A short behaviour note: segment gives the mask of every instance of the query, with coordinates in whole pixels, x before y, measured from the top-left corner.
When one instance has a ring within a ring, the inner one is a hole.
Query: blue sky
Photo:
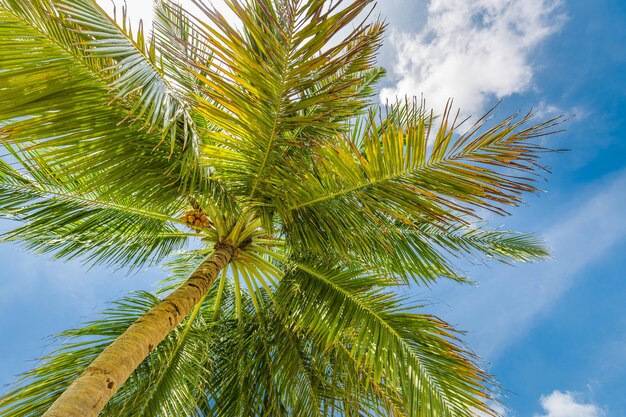
[[[572,149],[565,153],[548,155],[544,161],[553,169],[543,194],[527,198],[527,204],[514,210],[511,218],[490,218],[493,225],[542,234],[553,249],[554,260],[540,264],[509,267],[495,264],[466,266],[466,272],[479,283],[472,288],[443,284],[430,289],[417,289],[416,296],[431,303],[429,309],[468,333],[466,339],[507,391],[504,401],[506,416],[561,417],[626,416],[626,282],[626,147],[626,5],[623,0],[474,0],[382,0],[379,9],[389,23],[389,33],[380,61],[390,72],[382,87],[381,98],[425,93],[426,100],[437,109],[451,95],[465,114],[478,114],[500,99],[504,100],[498,114],[534,108],[543,118],[558,114],[572,115],[565,132],[545,142],[551,147]],[[99,268],[87,271],[78,263],[53,263],[4,243],[0,248],[0,379],[1,386],[32,365],[32,359],[45,352],[46,336],[75,325],[129,289],[149,289],[163,275],[157,268],[129,277]],[[147,17],[145,1],[132,1],[130,15]],[[3,220],[0,226],[4,231],[11,225]]]

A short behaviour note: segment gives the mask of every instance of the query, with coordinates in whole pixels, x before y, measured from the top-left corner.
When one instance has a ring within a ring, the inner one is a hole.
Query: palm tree
[[[384,72],[374,64],[385,26],[371,17],[371,1],[279,0],[228,0],[237,22],[228,22],[218,11],[198,0],[198,17],[167,1],[156,2],[156,24],[148,37],[140,26],[134,33],[124,13],[118,25],[92,0],[0,0],[0,136],[8,158],[0,163],[0,212],[23,223],[3,237],[38,253],[133,270],[171,258],[176,278],[163,288],[164,300],[141,292],[118,302],[99,320],[62,335],[77,339],[49,355],[5,396],[0,405],[4,416],[97,416],[105,406],[103,415],[287,416],[330,415],[466,416],[490,411],[491,380],[445,322],[419,311],[398,294],[401,287],[448,278],[464,283],[451,258],[475,254],[505,262],[539,260],[547,255],[540,242],[528,234],[488,229],[479,222],[485,210],[506,215],[505,207],[520,204],[523,192],[533,192],[541,147],[532,140],[553,132],[559,118],[531,125],[529,116],[492,122],[490,112],[460,134],[450,106],[436,119],[423,103],[405,100],[380,110],[372,105],[376,83]],[[199,249],[178,252],[191,241]]]

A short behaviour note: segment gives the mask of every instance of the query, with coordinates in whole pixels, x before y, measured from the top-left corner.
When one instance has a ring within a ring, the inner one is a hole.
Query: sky
[[[507,218],[490,218],[491,225],[540,234],[552,248],[553,259],[539,264],[510,266],[491,263],[464,266],[466,273],[477,282],[475,286],[458,286],[444,282],[429,289],[419,288],[414,296],[429,303],[428,309],[465,332],[465,339],[504,388],[501,412],[508,417],[626,417],[626,255],[626,73],[626,1],[614,0],[380,0],[378,10],[390,26],[378,61],[389,73],[381,85],[380,102],[400,97],[424,94],[428,104],[437,109],[451,96],[464,115],[478,115],[502,99],[497,114],[503,117],[513,112],[534,109],[538,117],[547,118],[560,114],[570,116],[563,133],[545,140],[546,146],[570,151],[546,155],[544,162],[552,168],[542,194],[531,196]],[[59,263],[25,252],[7,243],[0,245],[0,365],[0,386],[13,380],[15,375],[32,367],[33,359],[45,352],[51,334],[80,324],[82,319],[102,309],[106,301],[114,299],[132,289],[151,289],[163,274],[157,267],[132,275],[96,268],[88,271],[78,262]],[[128,0],[130,18],[150,19],[150,1]],[[4,231],[12,225],[4,220],[0,227]]]

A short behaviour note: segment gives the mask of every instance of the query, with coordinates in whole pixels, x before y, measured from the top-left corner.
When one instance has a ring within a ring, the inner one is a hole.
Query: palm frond
[[[188,106],[181,95],[177,94],[175,86],[165,75],[160,63],[162,59],[161,51],[156,49],[154,39],[148,39],[141,23],[136,28],[135,36],[124,12],[121,17],[122,27],[104,11],[95,1],[87,0],[31,0],[25,1],[3,0],[0,4],[17,15],[73,57],[77,63],[87,69],[96,77],[107,83],[113,94],[112,99],[122,102],[133,118],[151,130],[156,128],[163,138],[179,139],[184,142],[194,134],[193,123]],[[181,122],[183,128],[179,135],[177,131]]]
[[[128,106],[116,97],[108,81],[96,73],[72,52],[59,45],[57,41],[64,34],[50,33],[54,28],[43,28],[31,19],[3,6],[0,10],[3,21],[0,36],[2,47],[0,70],[0,112],[3,116],[0,137],[3,144],[9,144],[21,152],[28,151],[28,158],[34,169],[54,173],[55,180],[68,183],[79,180],[85,190],[91,191],[103,185],[110,186],[110,191],[123,195],[135,194],[154,201],[169,202],[182,194],[213,194],[220,188],[209,177],[209,171],[198,166],[194,150],[179,150],[173,154],[165,147],[158,146],[162,139],[160,133],[142,127],[141,123],[130,123]],[[72,25],[63,29],[70,32],[75,29]]]
[[[173,251],[183,246],[189,235],[175,226],[178,220],[158,210],[158,207],[149,207],[137,203],[132,197],[109,199],[106,195],[88,194],[79,194],[66,189],[50,187],[20,173],[3,161],[0,161],[0,215],[24,224],[1,235],[3,241],[14,241],[38,253],[53,253],[55,258],[71,259],[77,257],[92,265],[102,264],[123,267],[138,268],[161,261]]]
[[[197,96],[197,111],[215,125],[215,129],[208,130],[202,134],[205,144],[202,149],[205,163],[225,174],[241,195],[254,196],[261,192],[265,182],[271,184],[271,177],[278,175],[280,157],[290,148],[302,147],[344,127],[344,121],[362,110],[371,92],[373,58],[379,45],[383,26],[359,24],[342,39],[338,33],[350,25],[369,5],[371,1],[338,2],[327,8],[323,0],[275,2],[270,1],[246,2],[234,0],[227,3],[241,23],[241,29],[227,21],[220,13],[200,2],[195,2],[203,13],[195,21],[205,48],[213,57],[209,63],[191,62],[196,68],[196,75],[201,81],[202,93]],[[329,39],[334,39],[333,46],[329,46]]]
[[[143,26],[140,23],[134,36],[130,25],[126,24],[126,16],[122,15],[122,24],[121,28],[95,1],[85,0],[61,0],[57,2],[59,8],[69,22],[77,26],[81,32],[89,34],[89,40],[83,43],[84,53],[99,58],[113,58],[115,62],[106,78],[115,94],[115,98],[132,104],[131,114],[134,119],[140,121],[147,129],[160,131],[162,139],[169,139],[173,149],[176,145],[184,147],[197,141],[191,108],[184,95],[177,91],[177,81],[168,78],[162,65],[165,51],[157,47],[155,39],[147,39]]]
[[[405,228],[407,239],[415,241],[420,239],[431,242],[433,246],[439,247],[452,257],[478,255],[504,263],[521,262],[535,262],[549,258],[549,251],[543,241],[532,234],[503,230],[491,230],[480,227],[459,225],[446,229],[428,224],[423,224],[415,228]]]
[[[407,282],[413,280],[422,283],[429,284],[440,278],[450,278],[460,282],[468,281],[456,266],[454,261],[460,258],[474,262],[485,262],[492,260],[509,264],[516,262],[535,262],[549,258],[549,252],[542,240],[532,235],[504,230],[490,230],[481,225],[448,225],[425,223],[419,223],[414,225],[398,224],[396,233],[389,233],[385,236],[393,251],[380,250],[371,252],[371,256],[355,258],[360,264],[373,268],[382,267],[389,273]]]
[[[489,389],[489,378],[477,367],[474,356],[458,344],[456,335],[447,324],[434,317],[416,313],[391,292],[382,289],[391,284],[385,277],[369,274],[356,270],[332,270],[322,264],[314,265],[293,261],[293,271],[283,279],[277,299],[282,309],[295,317],[300,325],[317,335],[326,339],[327,346],[333,346],[345,339],[355,359],[370,371],[372,379],[397,388],[408,416],[440,415],[445,416],[472,416],[475,409],[489,412],[486,393]]]
[[[397,231],[397,222],[412,226],[425,222],[448,227],[455,224],[468,224],[468,217],[481,219],[477,208],[507,214],[503,207],[521,204],[523,193],[537,192],[535,171],[538,157],[547,150],[532,141],[536,138],[553,133],[559,118],[530,125],[531,114],[518,119],[513,116],[491,126],[487,126],[488,114],[483,117],[467,132],[457,135],[458,124],[450,118],[450,107],[446,109],[437,129],[433,128],[433,115],[406,103],[390,110],[390,116],[378,123],[374,114],[355,122],[352,136],[341,136],[334,144],[319,149],[316,168],[310,172],[301,172],[296,179],[280,183],[282,193],[276,202],[288,239],[293,246],[306,251],[332,246],[339,251],[367,253],[371,248],[384,248],[386,238],[393,239]],[[355,239],[338,239],[338,235],[359,236]]]
[[[86,52],[83,44],[90,39],[89,35],[80,31],[78,26],[71,24],[59,7],[59,3],[51,0],[0,0],[0,7],[28,25],[75,59],[76,64],[88,70],[96,76],[103,77],[107,76],[115,62],[114,58],[110,56],[102,57],[96,57]]]
[[[247,302],[248,308],[242,308],[246,317],[235,326],[223,333],[219,343],[214,346],[214,366],[211,370],[211,379],[216,382],[212,384],[209,393],[213,404],[207,404],[205,416],[286,416],[290,415],[313,416],[320,415],[320,407],[317,395],[319,378],[300,336],[291,329],[282,327],[270,310],[264,309],[260,316]]]

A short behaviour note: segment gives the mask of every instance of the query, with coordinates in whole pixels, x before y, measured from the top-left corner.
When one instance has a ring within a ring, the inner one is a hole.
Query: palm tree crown
[[[146,343],[145,359],[121,387],[109,381],[112,396],[101,416],[467,416],[490,411],[492,381],[446,323],[428,315],[399,295],[398,287],[431,283],[443,277],[465,282],[453,263],[456,256],[480,256],[504,262],[537,260],[548,256],[540,241],[530,235],[485,228],[480,220],[485,211],[506,215],[505,207],[520,204],[523,193],[534,192],[539,155],[545,150],[533,140],[554,131],[559,119],[532,124],[530,115],[493,122],[490,113],[462,130],[449,104],[437,118],[423,103],[405,99],[381,109],[373,104],[376,84],[385,72],[374,64],[386,25],[371,17],[372,1],[280,0],[226,0],[237,21],[232,23],[204,1],[194,1],[200,12],[196,17],[168,0],[156,1],[153,31],[133,30],[124,13],[117,23],[92,0],[0,0],[0,137],[8,155],[0,164],[0,212],[22,223],[2,237],[39,253],[133,270],[167,260],[172,273],[158,295],[170,293],[188,277],[185,288],[202,285],[184,312],[177,309],[157,344]],[[61,335],[72,340],[48,356],[12,388],[0,402],[4,416],[40,416],[105,348],[166,303],[150,293],[135,293],[115,303],[97,320]]]

